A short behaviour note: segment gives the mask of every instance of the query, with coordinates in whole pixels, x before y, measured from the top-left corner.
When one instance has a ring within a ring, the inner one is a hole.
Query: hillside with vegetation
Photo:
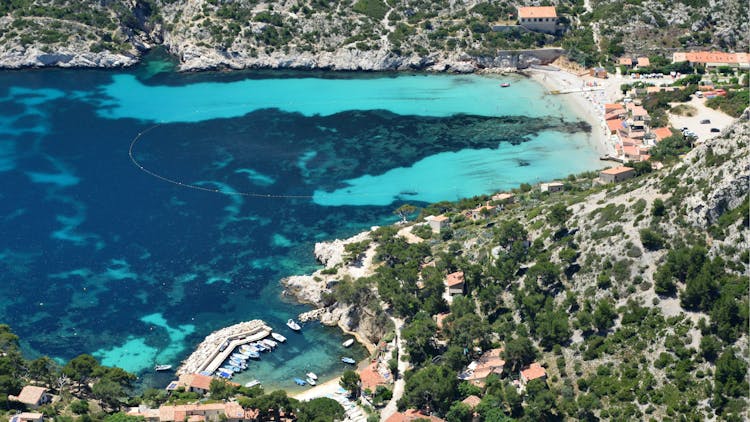
[[[555,36],[519,29],[492,31],[496,24],[515,24],[517,6],[525,2],[390,0],[288,0],[277,2],[252,0],[113,0],[104,2],[89,0],[8,0],[0,4],[0,61],[4,67],[51,65],[68,66],[120,66],[133,64],[142,53],[156,46],[163,46],[178,58],[185,69],[264,67],[282,67],[356,69],[422,69],[470,71],[504,50],[564,47],[573,59],[585,64],[606,63],[625,53],[669,57],[674,49],[701,48],[742,49],[747,43],[747,6],[741,1],[682,1],[675,4],[663,1],[603,1],[563,0],[555,2],[563,30]],[[502,65],[489,61],[490,66]]]
[[[400,409],[414,408],[455,421],[470,421],[472,412],[461,401],[471,395],[480,396],[479,420],[745,420],[748,408],[748,300],[750,159],[747,143],[750,127],[746,121],[734,125],[720,138],[708,141],[680,159],[665,145],[663,155],[675,164],[656,172],[646,162],[636,165],[637,177],[618,184],[595,184],[595,173],[566,178],[563,191],[550,194],[526,185],[514,191],[515,203],[504,204],[498,213],[486,212],[474,221],[466,213],[480,204],[492,203],[489,197],[472,198],[456,203],[437,203],[423,209],[410,231],[424,241],[416,242],[398,234],[402,227],[383,227],[372,233],[378,263],[373,276],[343,281],[333,288],[331,301],[356,302],[363,307],[373,301],[372,292],[388,305],[389,313],[406,322],[401,332],[406,353],[391,359],[407,360],[412,368],[404,374],[406,391],[397,402]],[[485,351],[502,347],[503,373],[490,375],[481,387],[459,379],[457,375]],[[446,274],[463,271],[467,289],[448,303],[444,296]],[[518,388],[519,370],[535,361],[546,369],[547,377]],[[442,214],[450,218],[450,227],[434,234],[420,217]]]

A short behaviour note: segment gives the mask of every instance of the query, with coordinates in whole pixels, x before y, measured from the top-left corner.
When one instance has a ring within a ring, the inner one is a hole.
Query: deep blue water
[[[38,70],[0,72],[0,322],[11,324],[29,355],[44,354],[64,360],[85,352],[139,374],[147,385],[161,386],[170,376],[151,374],[154,363],[178,364],[207,333],[239,321],[260,318],[287,335],[283,321],[307,308],[281,299],[278,279],[316,268],[312,252],[314,242],[349,235],[374,225],[394,222],[392,211],[402,202],[450,200],[557,177],[598,167],[585,124],[554,98],[548,97],[533,82],[514,78],[512,88],[500,89],[497,80],[478,76],[260,73],[148,74],[153,64],[128,71]],[[291,378],[312,370],[329,377],[340,371],[340,332],[313,324],[254,368],[248,378],[260,378],[266,385],[291,387]],[[132,156],[149,171],[186,185],[224,192],[216,193],[170,184],[139,169],[127,156],[131,143],[141,131]],[[345,353],[361,358],[365,351],[356,348]],[[225,193],[282,196],[269,198]]]

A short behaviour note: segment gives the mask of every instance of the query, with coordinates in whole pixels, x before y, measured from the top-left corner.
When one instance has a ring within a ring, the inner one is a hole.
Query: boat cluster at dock
[[[223,365],[213,374],[221,378],[231,379],[233,375],[248,369],[248,360],[259,360],[262,352],[269,352],[275,349],[281,343],[287,342],[286,336],[273,332],[269,335],[274,339],[266,338],[252,343],[239,345],[228,358],[224,361]]]
[[[183,374],[194,373],[226,379],[231,379],[236,375],[249,369],[253,360],[260,360],[263,354],[271,352],[287,341],[287,337],[275,332],[261,320],[256,320],[240,323],[211,334],[200,344],[198,348],[183,364],[177,371],[178,375]],[[316,385],[318,377],[314,372],[307,372],[304,377],[296,377],[292,380],[299,386]],[[288,328],[296,332],[301,332],[302,328],[295,320],[289,319],[286,324]],[[341,361],[346,364],[355,365],[356,361],[350,357],[342,357]],[[172,369],[170,365],[157,365],[155,370],[160,371]],[[244,384],[247,388],[261,384],[257,379]],[[349,339],[342,343],[342,347],[349,347],[354,343],[354,339]]]

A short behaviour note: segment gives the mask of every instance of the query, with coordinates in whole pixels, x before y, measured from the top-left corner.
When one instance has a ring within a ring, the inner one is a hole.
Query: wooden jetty
[[[177,371],[177,375],[205,372],[214,373],[233,351],[238,346],[260,340],[270,335],[273,329],[261,320],[252,320],[233,325],[214,332],[209,335],[201,342],[193,353],[185,360]]]

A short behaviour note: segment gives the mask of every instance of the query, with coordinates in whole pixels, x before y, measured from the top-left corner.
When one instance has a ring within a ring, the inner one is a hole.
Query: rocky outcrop
[[[723,136],[708,140],[700,147],[693,150],[682,164],[685,168],[685,172],[681,179],[685,181],[689,180],[692,185],[704,185],[706,189],[693,189],[692,194],[686,197],[684,201],[687,212],[687,220],[694,225],[705,228],[715,223],[722,214],[737,207],[746,200],[750,191],[750,156],[747,143],[750,138],[750,123],[746,121],[739,121],[727,129]]]
[[[139,62],[139,57],[136,55],[113,53],[106,51],[96,53],[83,49],[78,49],[74,47],[68,47],[58,48],[51,52],[44,51],[37,46],[23,47],[19,46],[9,51],[5,51],[0,54],[0,67],[14,69],[32,67],[90,68],[118,68],[131,66]]]
[[[312,304],[318,308],[299,315],[301,321],[318,320],[325,325],[339,327],[345,332],[356,336],[359,342],[372,351],[375,345],[389,330],[390,325],[383,311],[340,303],[326,304],[326,294],[331,292],[331,287],[344,277],[355,279],[371,275],[375,267],[373,260],[376,246],[372,243],[359,261],[344,264],[345,245],[370,239],[370,230],[343,240],[316,243],[314,255],[326,267],[310,275],[292,276],[281,280],[285,294],[291,295],[299,302]]]

